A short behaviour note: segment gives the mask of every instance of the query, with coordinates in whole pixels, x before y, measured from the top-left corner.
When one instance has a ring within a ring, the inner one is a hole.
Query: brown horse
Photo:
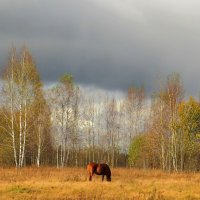
[[[106,176],[107,180],[107,181],[111,181],[111,171],[108,165],[103,163],[101,164],[96,163],[92,162],[87,165],[87,170],[89,174],[89,181],[93,180],[92,179],[93,174],[100,175],[102,175],[102,181],[104,180],[104,176]]]

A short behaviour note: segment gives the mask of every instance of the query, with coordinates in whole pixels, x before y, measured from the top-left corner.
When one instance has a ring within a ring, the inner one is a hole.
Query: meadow
[[[20,170],[16,170],[15,168],[0,168],[0,199],[3,200],[15,199],[16,200],[20,199],[29,200],[48,200],[52,199],[61,200],[70,200],[74,199],[81,200],[96,199],[94,200],[107,199],[112,199],[123,200],[127,199],[152,200],[156,199],[160,200],[177,199],[200,199],[200,173],[169,173],[156,170],[143,170],[119,168],[112,169],[112,182],[102,182],[100,176],[94,176],[92,182],[89,183],[86,169],[82,168],[69,168],[59,169],[47,167],[38,168],[34,167],[24,168]]]

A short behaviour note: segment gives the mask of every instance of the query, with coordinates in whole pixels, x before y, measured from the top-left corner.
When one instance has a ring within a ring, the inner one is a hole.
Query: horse
[[[93,174],[100,175],[102,175],[102,183],[104,180],[104,176],[106,176],[107,181],[111,181],[111,171],[108,165],[104,163],[98,164],[100,163],[91,162],[87,165],[87,169],[89,176],[89,181],[92,181],[92,178]]]

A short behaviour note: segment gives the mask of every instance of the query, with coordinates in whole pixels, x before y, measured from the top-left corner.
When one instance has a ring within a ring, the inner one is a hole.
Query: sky
[[[72,74],[76,82],[81,85],[90,88],[98,88],[109,91],[126,91],[129,86],[137,86],[144,85],[146,92],[150,93],[154,91],[157,77],[164,77],[174,72],[180,73],[182,78],[187,95],[191,95],[198,96],[200,89],[200,0],[86,0],[1,0],[0,11],[0,68],[4,67],[7,60],[9,50],[13,44],[19,49],[24,43],[29,48],[35,60],[43,80],[46,84],[56,82],[62,74],[67,72]]]

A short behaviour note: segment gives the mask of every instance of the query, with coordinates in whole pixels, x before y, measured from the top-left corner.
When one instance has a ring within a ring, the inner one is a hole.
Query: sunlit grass
[[[39,200],[52,199],[77,199],[81,200],[92,199],[120,199],[118,200],[131,199],[151,200],[158,199],[200,199],[200,173],[181,173],[171,174],[156,170],[117,169],[112,169],[112,182],[101,182],[101,176],[95,176],[92,182],[88,182],[86,169],[80,168],[69,168],[59,169],[47,167],[42,168],[25,168],[21,170],[17,170],[13,168],[0,169],[0,200],[15,199],[35,199]]]

